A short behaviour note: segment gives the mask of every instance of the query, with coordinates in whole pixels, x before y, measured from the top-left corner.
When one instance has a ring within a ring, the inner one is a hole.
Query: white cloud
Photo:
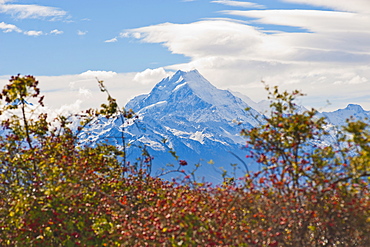
[[[135,29],[122,34],[127,37],[130,33],[135,37],[139,37],[144,41],[150,43],[160,43],[167,47],[172,52],[176,54],[183,54],[192,58],[200,58],[206,56],[239,56],[239,54],[250,54],[257,50],[255,46],[261,43],[263,34],[250,26],[223,20],[215,21],[204,21],[188,24],[174,24],[168,23]]]
[[[142,84],[153,84],[158,82],[165,77],[167,77],[169,74],[161,67],[162,68],[150,69],[149,68],[142,72],[136,74],[133,80]]]
[[[324,0],[326,1],[318,0],[283,0],[284,2],[297,3],[310,5],[317,6],[327,7],[336,10],[347,11],[351,12],[364,13],[370,13],[370,1],[366,0],[350,0],[352,1],[345,0]]]
[[[16,26],[12,24],[8,24],[3,22],[0,22],[0,31],[1,29],[6,33],[12,32],[23,33],[24,35],[31,36],[39,36],[45,34],[41,31],[37,31],[33,30],[27,31],[23,31],[19,28]],[[64,31],[60,31],[56,29],[50,32],[50,34],[62,34],[63,32]]]
[[[140,33],[138,31],[137,33],[133,33],[133,37],[137,39],[140,39],[142,37]]]
[[[23,33],[24,35],[31,36],[39,36],[45,34],[41,31],[30,30],[28,31],[23,31],[19,28],[16,26],[12,24],[8,24],[3,22],[0,22],[0,30],[4,30],[2,31],[6,33],[12,32]],[[62,31],[55,29],[48,34],[54,34],[56,35],[63,34],[63,31]]]
[[[87,71],[78,75],[54,77],[40,77],[41,90],[46,91],[46,102],[57,110],[64,105],[71,110],[84,109],[88,107],[98,107],[107,97],[99,91],[95,77],[104,80],[109,90],[119,101],[122,106],[129,98],[149,91],[153,84],[169,74],[165,71],[180,69],[198,69],[202,74],[219,88],[230,89],[244,93],[257,101],[265,98],[266,94],[260,81],[264,80],[270,85],[278,85],[283,89],[300,89],[309,95],[305,100],[308,106],[325,107],[326,99],[333,103],[331,109],[343,107],[348,103],[361,103],[365,109],[370,110],[370,100],[368,96],[370,88],[370,25],[368,1],[318,0],[284,0],[288,2],[303,3],[326,7],[348,12],[308,10],[268,10],[246,11],[224,11],[225,14],[245,17],[248,23],[229,19],[206,20],[185,24],[167,23],[123,31],[118,37],[104,42],[115,42],[117,38],[134,38],[144,42],[161,44],[173,53],[182,55],[190,59],[190,63],[170,65],[164,68],[148,69],[139,73],[122,74],[111,71]],[[280,25],[301,28],[299,32],[290,32],[276,31]],[[261,29],[251,26],[257,23],[276,25],[273,31]],[[17,32],[16,26],[5,26],[10,24],[0,23],[0,29]],[[230,4],[250,2],[213,0],[217,3]],[[79,31],[80,36],[88,32]],[[250,17],[256,20],[251,22]]]
[[[364,77],[362,77],[358,75],[354,75],[351,80],[349,80],[348,84],[361,84],[369,82],[369,79]]]
[[[215,0],[210,2],[215,3],[217,3],[226,5],[231,6],[247,8],[264,8],[264,6],[255,3],[242,1],[224,0]]]
[[[103,41],[106,43],[113,43],[118,41],[116,37],[108,40]]]
[[[324,63],[318,64],[306,62],[306,63],[261,61],[216,57],[218,58],[207,58],[195,60],[187,64],[174,65],[166,67],[166,69],[182,69],[187,70],[192,68],[196,68],[211,82],[219,88],[240,92],[248,96],[254,100],[259,101],[266,98],[266,93],[261,82],[263,80],[270,85],[277,85],[283,90],[293,90],[297,89],[301,90],[309,96],[303,98],[303,103],[308,107],[312,106],[324,110],[334,110],[345,106],[349,103],[355,103],[360,104],[366,109],[370,110],[370,101],[368,94],[370,86],[364,79],[370,80],[370,66],[346,65]],[[331,106],[326,105],[327,100],[331,102]],[[339,85],[335,84],[338,80],[342,83]]]
[[[44,18],[51,18],[55,19],[65,17],[67,13],[67,12],[64,11],[58,8],[45,6],[35,5],[31,5],[9,4],[1,4],[0,7],[0,13],[4,13],[9,14],[16,18],[21,19],[25,19],[29,18],[33,19]]]
[[[12,24],[8,24],[4,22],[0,22],[0,29],[4,30],[3,32],[7,33],[10,32],[17,32],[19,33],[23,31],[16,26]]]
[[[117,99],[118,104],[122,107],[126,104],[128,100],[140,94],[147,93],[151,90],[152,85],[146,85],[132,81],[136,73],[116,73],[112,72],[104,73],[104,71],[98,72],[89,70],[92,72],[72,75],[54,76],[35,76],[39,82],[39,86],[41,90],[41,94],[46,96],[44,101],[47,108],[44,108],[50,115],[62,113],[74,113],[91,108],[99,108],[101,104],[107,102],[107,95],[101,92],[95,77],[96,76],[103,80],[111,95]],[[0,76],[0,91],[8,81],[11,76]]]
[[[92,96],[92,94],[90,90],[85,88],[79,88],[79,94],[84,96],[87,97]]]
[[[370,62],[370,43],[366,41],[370,40],[370,17],[351,13],[297,10],[265,10],[260,11],[229,11],[229,13],[257,18],[259,22],[267,24],[290,25],[309,29],[312,33],[298,32],[275,32],[269,33],[246,24],[224,20],[209,20],[186,24],[174,24],[168,23],[129,30],[122,33],[121,37],[138,37],[145,42],[162,44],[175,54],[182,54],[194,60],[206,57],[232,57],[236,59],[295,62]]]
[[[62,105],[59,109],[55,109],[54,112],[54,113],[56,116],[61,115],[67,116],[70,115],[75,114],[81,111],[82,110],[81,105],[83,101],[79,99],[77,99],[74,103],[66,104]]]
[[[64,33],[64,32],[57,29],[55,29],[51,31],[50,34],[52,34],[59,35]]]
[[[279,44],[284,44],[285,50],[289,51],[290,60],[305,61],[333,61],[360,62],[369,61],[369,57],[370,43],[366,41],[370,39],[370,15],[352,13],[329,11],[303,10],[255,10],[253,11],[226,11],[230,14],[256,18],[256,22],[267,24],[299,27],[308,30],[312,33],[301,32],[289,33],[282,32],[268,35],[273,41]]]
[[[361,32],[370,33],[370,16],[360,14],[343,12],[311,10],[252,10],[250,11],[223,11],[228,14],[256,18],[258,23],[288,26],[299,27],[314,32],[356,32]]]
[[[28,36],[38,36],[43,35],[43,32],[41,31],[36,31],[32,30],[30,31],[25,31],[24,34]]]
[[[120,37],[125,38],[130,38],[132,34],[132,32],[121,32],[120,35]]]
[[[300,89],[312,96],[306,100],[309,106],[324,107],[327,99],[336,104],[331,109],[340,107],[338,102],[355,103],[360,103],[366,108],[370,109],[370,101],[367,96],[370,88],[367,82],[370,81],[370,69],[368,65],[370,61],[369,22],[361,23],[369,17],[352,13],[311,11],[295,11],[245,11],[233,14],[253,15],[260,22],[279,25],[290,25],[310,29],[311,33],[303,32],[271,32],[253,27],[249,24],[227,20],[207,20],[186,24],[176,24],[168,23],[128,30],[122,33],[120,37],[140,37],[141,41],[161,44],[173,53],[180,54],[190,58],[190,62],[185,64],[176,64],[164,68],[170,70],[196,68],[207,78],[217,86],[224,89],[229,88],[235,91],[242,92],[256,100],[265,99],[265,93],[261,82],[262,78],[269,84],[279,85],[285,89]],[[150,75],[149,70],[141,75]],[[340,85],[334,84],[340,80]],[[355,82],[357,87],[352,87]]]
[[[138,39],[142,38],[142,34],[139,32],[122,32],[121,34],[120,32],[120,37],[125,38],[133,38]]]
[[[89,31],[84,31],[78,30],[77,33],[79,36],[82,36],[87,34],[88,32]]]
[[[111,78],[117,75],[117,73],[112,71],[93,71],[89,70],[87,71],[82,73],[78,76],[85,78],[97,78],[102,79]]]

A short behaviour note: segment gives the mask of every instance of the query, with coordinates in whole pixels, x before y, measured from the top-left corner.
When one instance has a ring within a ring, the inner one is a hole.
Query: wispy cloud
[[[32,18],[30,19],[49,18],[56,19],[64,17],[67,15],[67,12],[62,10],[58,8],[45,6],[36,5],[32,5],[10,4],[0,4],[0,13],[10,14],[11,15],[15,18],[20,19],[25,19]]]
[[[57,29],[53,29],[55,30],[50,31],[50,34],[59,35],[64,33],[64,32]]]
[[[295,48],[296,52],[295,56],[309,61],[316,57],[316,60],[326,61],[330,56],[332,60],[338,62],[363,61],[364,57],[369,56],[370,44],[366,41],[370,39],[370,15],[354,13],[330,11],[306,10],[254,10],[252,11],[226,11],[229,14],[255,18],[257,23],[299,27],[312,33],[307,33],[303,31],[299,33],[286,33],[282,32],[278,34],[268,35],[281,43],[284,43],[286,47]],[[350,60],[348,55],[343,57],[344,53],[348,54],[352,54]]]
[[[13,1],[11,0],[0,0],[0,4],[4,4],[5,3]]]
[[[129,30],[121,35],[124,37],[133,37],[149,43],[161,43],[171,51],[176,54],[182,54],[193,59],[197,59],[207,57],[223,56],[236,58],[245,57],[251,58],[256,56],[256,52],[261,52],[259,46],[263,44],[265,35],[253,27],[239,23],[223,20],[208,20],[187,24],[173,24],[169,23]]]
[[[128,31],[127,32],[125,31],[120,33],[120,37],[125,38],[133,38],[138,39],[142,38],[142,34],[139,32],[132,32],[132,30]]]
[[[370,15],[365,15],[354,13],[331,11],[309,10],[260,10],[240,11],[231,11],[224,11],[224,13],[231,15],[235,15],[247,17],[256,18],[258,23],[289,26],[300,27],[308,30],[314,32],[370,32]]]
[[[117,75],[117,73],[112,71],[95,71],[89,70],[87,71],[82,73],[78,76],[85,78],[100,78],[102,79],[111,78]]]
[[[113,43],[118,41],[118,40],[116,37],[108,40],[103,41],[106,43]]]
[[[305,4],[309,5],[325,7],[330,8],[336,10],[353,12],[362,13],[370,13],[370,1],[366,0],[350,0],[352,1],[344,0],[324,0],[326,1],[318,0],[282,0],[285,2],[294,3]]]
[[[18,32],[18,33],[22,32],[22,30],[16,26],[12,24],[8,24],[4,22],[0,22],[0,29],[4,30],[2,31],[6,33],[11,32]]]
[[[88,97],[92,96],[92,94],[91,90],[87,89],[82,87],[83,88],[79,88],[79,94],[83,96]]]
[[[58,35],[63,34],[63,31],[56,29],[53,30],[48,33],[44,33],[43,31],[38,31],[34,30],[24,31],[18,27],[12,24],[8,24],[4,22],[0,22],[0,30],[3,30],[3,32],[8,33],[12,32],[23,33],[24,35],[31,36],[37,36],[51,34]]]
[[[88,32],[89,31],[84,31],[78,30],[77,33],[79,36],[82,36],[87,34]]]
[[[253,11],[228,11],[223,13],[254,18],[255,22],[272,25],[294,26],[302,28],[302,32],[289,32],[279,31],[271,32],[252,26],[254,22],[245,23],[229,20],[207,20],[185,24],[176,24],[168,23],[127,30],[121,33],[121,37],[135,38],[144,42],[161,44],[174,54],[181,54],[190,58],[190,62],[185,64],[177,64],[165,67],[165,69],[187,69],[196,68],[219,87],[228,88],[261,98],[263,92],[260,80],[262,79],[271,84],[277,84],[286,89],[302,89],[308,94],[318,96],[313,101],[321,99],[322,107],[327,99],[335,102],[346,97],[347,103],[349,98],[365,98],[370,80],[370,42],[370,17],[364,14],[332,11],[282,10],[255,10]]]
[[[165,77],[167,77],[169,74],[161,67],[162,68],[150,69],[149,68],[142,72],[136,74],[133,80],[142,84],[153,84],[158,82]]]
[[[41,31],[36,31],[32,30],[30,31],[25,31],[24,34],[28,36],[38,36],[43,35],[43,32]]]
[[[226,5],[231,6],[237,7],[250,8],[266,8],[262,5],[261,5],[251,2],[240,1],[226,0],[215,0],[210,2],[215,3],[217,3]]]

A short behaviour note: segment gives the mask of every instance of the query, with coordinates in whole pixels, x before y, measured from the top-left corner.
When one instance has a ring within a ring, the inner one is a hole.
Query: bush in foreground
[[[298,113],[294,101],[300,92],[281,93],[276,89],[270,91],[272,112],[259,127],[241,132],[246,138],[251,157],[261,164],[261,169],[218,186],[203,184],[170,182],[149,176],[145,170],[134,167],[124,160],[125,152],[113,146],[99,144],[93,147],[81,146],[67,118],[62,116],[50,121],[44,113],[30,119],[26,101],[34,97],[42,104],[36,79],[31,76],[15,76],[0,94],[4,101],[2,113],[11,116],[2,122],[3,134],[0,138],[0,246],[370,246],[370,210],[369,187],[370,136],[368,126],[361,122],[351,122],[344,130],[352,135],[339,136],[337,147],[317,145],[327,134],[324,119],[317,118],[314,110]],[[90,110],[80,116],[82,128],[98,115],[109,117],[122,117],[123,111],[118,109],[114,99],[108,93],[108,104],[99,111]]]

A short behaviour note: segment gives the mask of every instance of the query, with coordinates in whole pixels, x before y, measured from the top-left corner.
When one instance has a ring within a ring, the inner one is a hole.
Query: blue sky
[[[349,103],[358,103],[370,111],[370,2],[366,0],[278,0],[274,1],[188,0],[139,0],[135,1],[117,0],[102,1],[92,0],[65,1],[45,0],[0,0],[0,82],[5,83],[9,76],[19,73],[35,75],[41,82],[50,106],[56,108],[77,108],[96,105],[100,98],[94,79],[95,75],[105,80],[122,104],[137,94],[149,92],[156,82],[178,69],[197,69],[217,87],[242,92],[257,102],[266,96],[259,81],[263,80],[272,85],[278,85],[284,89],[302,89],[309,96],[303,101],[306,105],[328,110],[345,107]],[[325,104],[328,99],[332,105]]]

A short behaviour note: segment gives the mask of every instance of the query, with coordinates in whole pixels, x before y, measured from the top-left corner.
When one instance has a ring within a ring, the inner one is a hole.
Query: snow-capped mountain
[[[339,127],[346,125],[346,120],[348,119],[359,120],[367,122],[370,124],[370,111],[365,111],[360,105],[352,104],[348,104],[347,108],[337,110],[332,112],[323,112],[322,115],[327,118],[327,121],[332,124]]]
[[[256,169],[252,163],[244,158],[247,153],[243,148],[245,141],[240,135],[240,130],[261,124],[263,117],[261,113],[268,109],[266,101],[256,103],[245,96],[216,88],[201,75],[197,70],[187,72],[178,71],[172,76],[164,79],[157,84],[149,94],[140,95],[128,102],[125,108],[133,110],[140,118],[136,121],[123,122],[119,119],[100,119],[101,123],[91,127],[88,133],[83,133],[80,137],[88,142],[95,142],[103,140],[122,147],[122,133],[124,129],[125,144],[129,144],[127,151],[127,158],[132,162],[136,162],[138,157],[142,157],[142,151],[140,147],[145,147],[146,151],[154,158],[152,162],[152,175],[159,174],[164,170],[172,169],[171,164],[175,168],[179,166],[178,161],[169,151],[175,151],[179,160],[186,160],[189,165],[182,167],[189,172],[196,168],[196,164],[201,164],[196,173],[198,179],[205,177],[207,181],[218,183],[222,181],[221,173],[223,169],[231,173],[235,172],[241,176],[246,169]],[[346,108],[332,112],[322,113],[331,125],[340,126],[344,125],[347,117],[354,116],[358,119],[370,118],[370,112],[366,112],[359,105],[350,105]],[[324,140],[329,146],[331,140]],[[245,111],[247,107],[253,109]],[[239,164],[235,168],[232,164]]]
[[[242,100],[226,90],[221,90],[216,88],[195,70],[188,72],[178,71],[172,76],[164,79],[155,86],[149,94],[137,96],[126,105],[125,109],[131,109],[140,116],[136,123],[126,123],[125,130],[126,141],[131,144],[128,150],[128,159],[135,161],[141,154],[140,149],[136,147],[145,145],[150,155],[154,157],[153,164],[153,174],[163,168],[167,169],[165,165],[172,164],[177,168],[178,162],[169,151],[174,150],[181,161],[185,159],[189,165],[183,168],[189,171],[194,170],[195,164],[202,163],[196,174],[200,177],[206,176],[208,181],[220,182],[222,171],[219,167],[229,170],[233,170],[230,165],[236,163],[242,165],[239,158],[244,159],[246,153],[242,148],[245,143],[244,138],[240,136],[240,131],[244,128],[249,128],[259,124],[258,118],[262,119],[261,114],[254,110],[244,111],[249,105]],[[107,119],[103,125],[92,130],[87,138],[92,142],[103,138],[119,146],[120,144],[119,133],[122,124],[119,119],[114,121]]]
[[[257,111],[261,113],[261,114],[265,114],[270,112],[270,102],[267,100],[262,100],[258,102],[255,102],[250,98],[246,95],[242,94],[243,93],[231,91],[235,96],[240,98],[252,108]]]
[[[162,166],[166,163],[177,163],[168,152],[170,148],[176,151],[177,155],[188,162],[190,166],[200,162],[202,166],[197,173],[201,176],[209,176],[220,177],[217,170],[221,166],[228,170],[231,163],[240,163],[235,155],[241,158],[245,156],[245,151],[241,150],[245,141],[240,135],[241,128],[249,128],[260,123],[256,118],[261,116],[255,109],[248,112],[243,109],[250,107],[245,102],[228,91],[216,88],[195,70],[189,72],[179,71],[172,76],[164,79],[156,85],[149,94],[139,96],[133,99],[126,105],[126,109],[131,109],[140,116],[140,124],[144,128],[140,130],[136,125],[131,125],[127,130],[133,137],[132,143],[139,142],[146,144],[154,158],[154,165]],[[207,164],[211,160],[215,161],[214,165]],[[163,144],[162,140],[168,141]]]

